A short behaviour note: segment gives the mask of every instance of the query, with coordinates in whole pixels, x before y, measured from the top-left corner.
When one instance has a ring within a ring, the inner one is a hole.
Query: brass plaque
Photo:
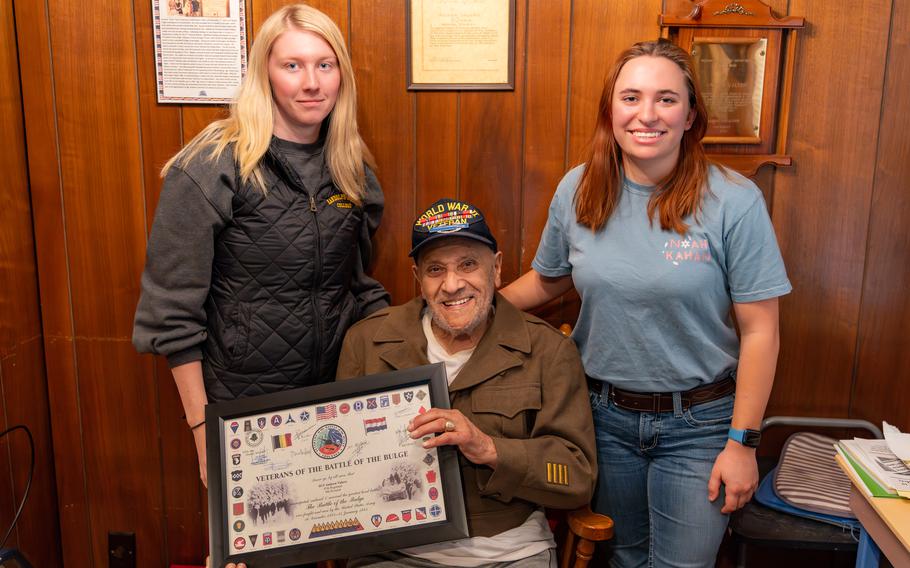
[[[692,52],[709,117],[707,134],[703,142],[710,143],[743,144],[757,144],[761,143],[760,128],[767,45],[767,38],[694,38]]]

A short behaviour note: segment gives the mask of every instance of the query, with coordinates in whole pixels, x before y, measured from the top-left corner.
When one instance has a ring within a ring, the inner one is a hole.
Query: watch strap
[[[728,431],[728,438],[733,440],[747,447],[757,448],[759,445],[761,437],[761,431],[750,429],[738,429],[730,427]]]

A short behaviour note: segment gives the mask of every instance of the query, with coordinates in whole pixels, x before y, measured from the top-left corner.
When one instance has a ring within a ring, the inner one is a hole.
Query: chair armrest
[[[781,425],[788,426],[813,427],[857,429],[864,429],[871,433],[877,439],[883,439],[883,433],[877,426],[865,420],[837,418],[804,417],[792,416],[773,416],[764,419],[761,425],[761,430],[763,431],[768,428]]]
[[[598,542],[608,540],[613,537],[613,522],[611,518],[605,515],[592,512],[589,506],[585,506],[572,511],[567,514],[567,521],[571,532],[581,538],[594,542]]]

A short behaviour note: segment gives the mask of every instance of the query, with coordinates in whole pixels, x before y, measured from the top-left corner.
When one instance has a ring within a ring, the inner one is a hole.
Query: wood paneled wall
[[[0,171],[5,176],[0,188],[0,337],[0,431],[19,425],[27,426],[35,445],[34,476],[29,480],[30,450],[26,433],[20,429],[10,432],[0,443],[0,538],[7,532],[30,482],[26,505],[8,541],[0,544],[0,548],[17,548],[36,566],[56,566],[61,562],[53,452],[38,287],[28,175],[14,12],[11,2],[0,2],[0,149]]]
[[[148,231],[160,189],[159,169],[166,159],[222,109],[156,104],[149,0],[94,3],[91,10],[67,0],[5,0],[3,25],[10,29],[9,5],[15,10],[34,232],[32,254],[26,188],[1,190],[17,198],[15,207],[1,211],[0,240],[4,312],[0,345],[3,417],[9,424],[14,411],[46,426],[48,413],[42,393],[49,393],[62,555],[42,549],[43,566],[105,566],[108,531],[136,532],[140,567],[199,561],[205,553],[205,499],[177,393],[164,360],[135,354],[129,341]],[[794,168],[760,171],[756,178],[773,208],[773,220],[795,290],[782,301],[782,346],[778,377],[769,412],[886,419],[910,430],[910,363],[904,322],[910,321],[910,238],[904,227],[910,220],[909,104],[902,91],[910,78],[910,0],[863,0],[845,14],[837,2],[772,1],[776,13],[804,16],[809,24],[799,44],[790,134]],[[378,237],[375,274],[401,303],[416,292],[407,257],[410,223],[420,209],[443,195],[472,201],[487,213],[505,256],[504,279],[509,282],[530,265],[557,181],[577,160],[592,129],[603,77],[618,52],[633,42],[658,37],[657,15],[663,10],[687,14],[691,0],[517,0],[515,90],[506,92],[408,92],[405,88],[404,6],[401,0],[312,1],[337,21],[349,43],[358,81],[361,132],[376,156],[388,206]],[[251,31],[285,0],[247,0]],[[541,310],[554,323],[572,318],[578,305],[571,297]],[[16,64],[3,60],[4,90]],[[2,136],[23,137],[20,131],[3,123]],[[0,515],[9,510],[11,500],[0,491]],[[45,452],[45,476],[54,471]],[[22,477],[14,470],[12,484],[19,488]],[[36,264],[41,299],[34,291]],[[15,371],[7,363],[15,351]]]

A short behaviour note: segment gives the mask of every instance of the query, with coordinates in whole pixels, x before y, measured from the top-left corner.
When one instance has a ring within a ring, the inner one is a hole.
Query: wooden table
[[[840,466],[850,478],[853,483],[850,498],[850,506],[852,510],[881,551],[895,567],[910,567],[910,500],[894,498],[879,498],[868,496],[860,487],[862,483],[853,469],[838,454],[836,458]]]

